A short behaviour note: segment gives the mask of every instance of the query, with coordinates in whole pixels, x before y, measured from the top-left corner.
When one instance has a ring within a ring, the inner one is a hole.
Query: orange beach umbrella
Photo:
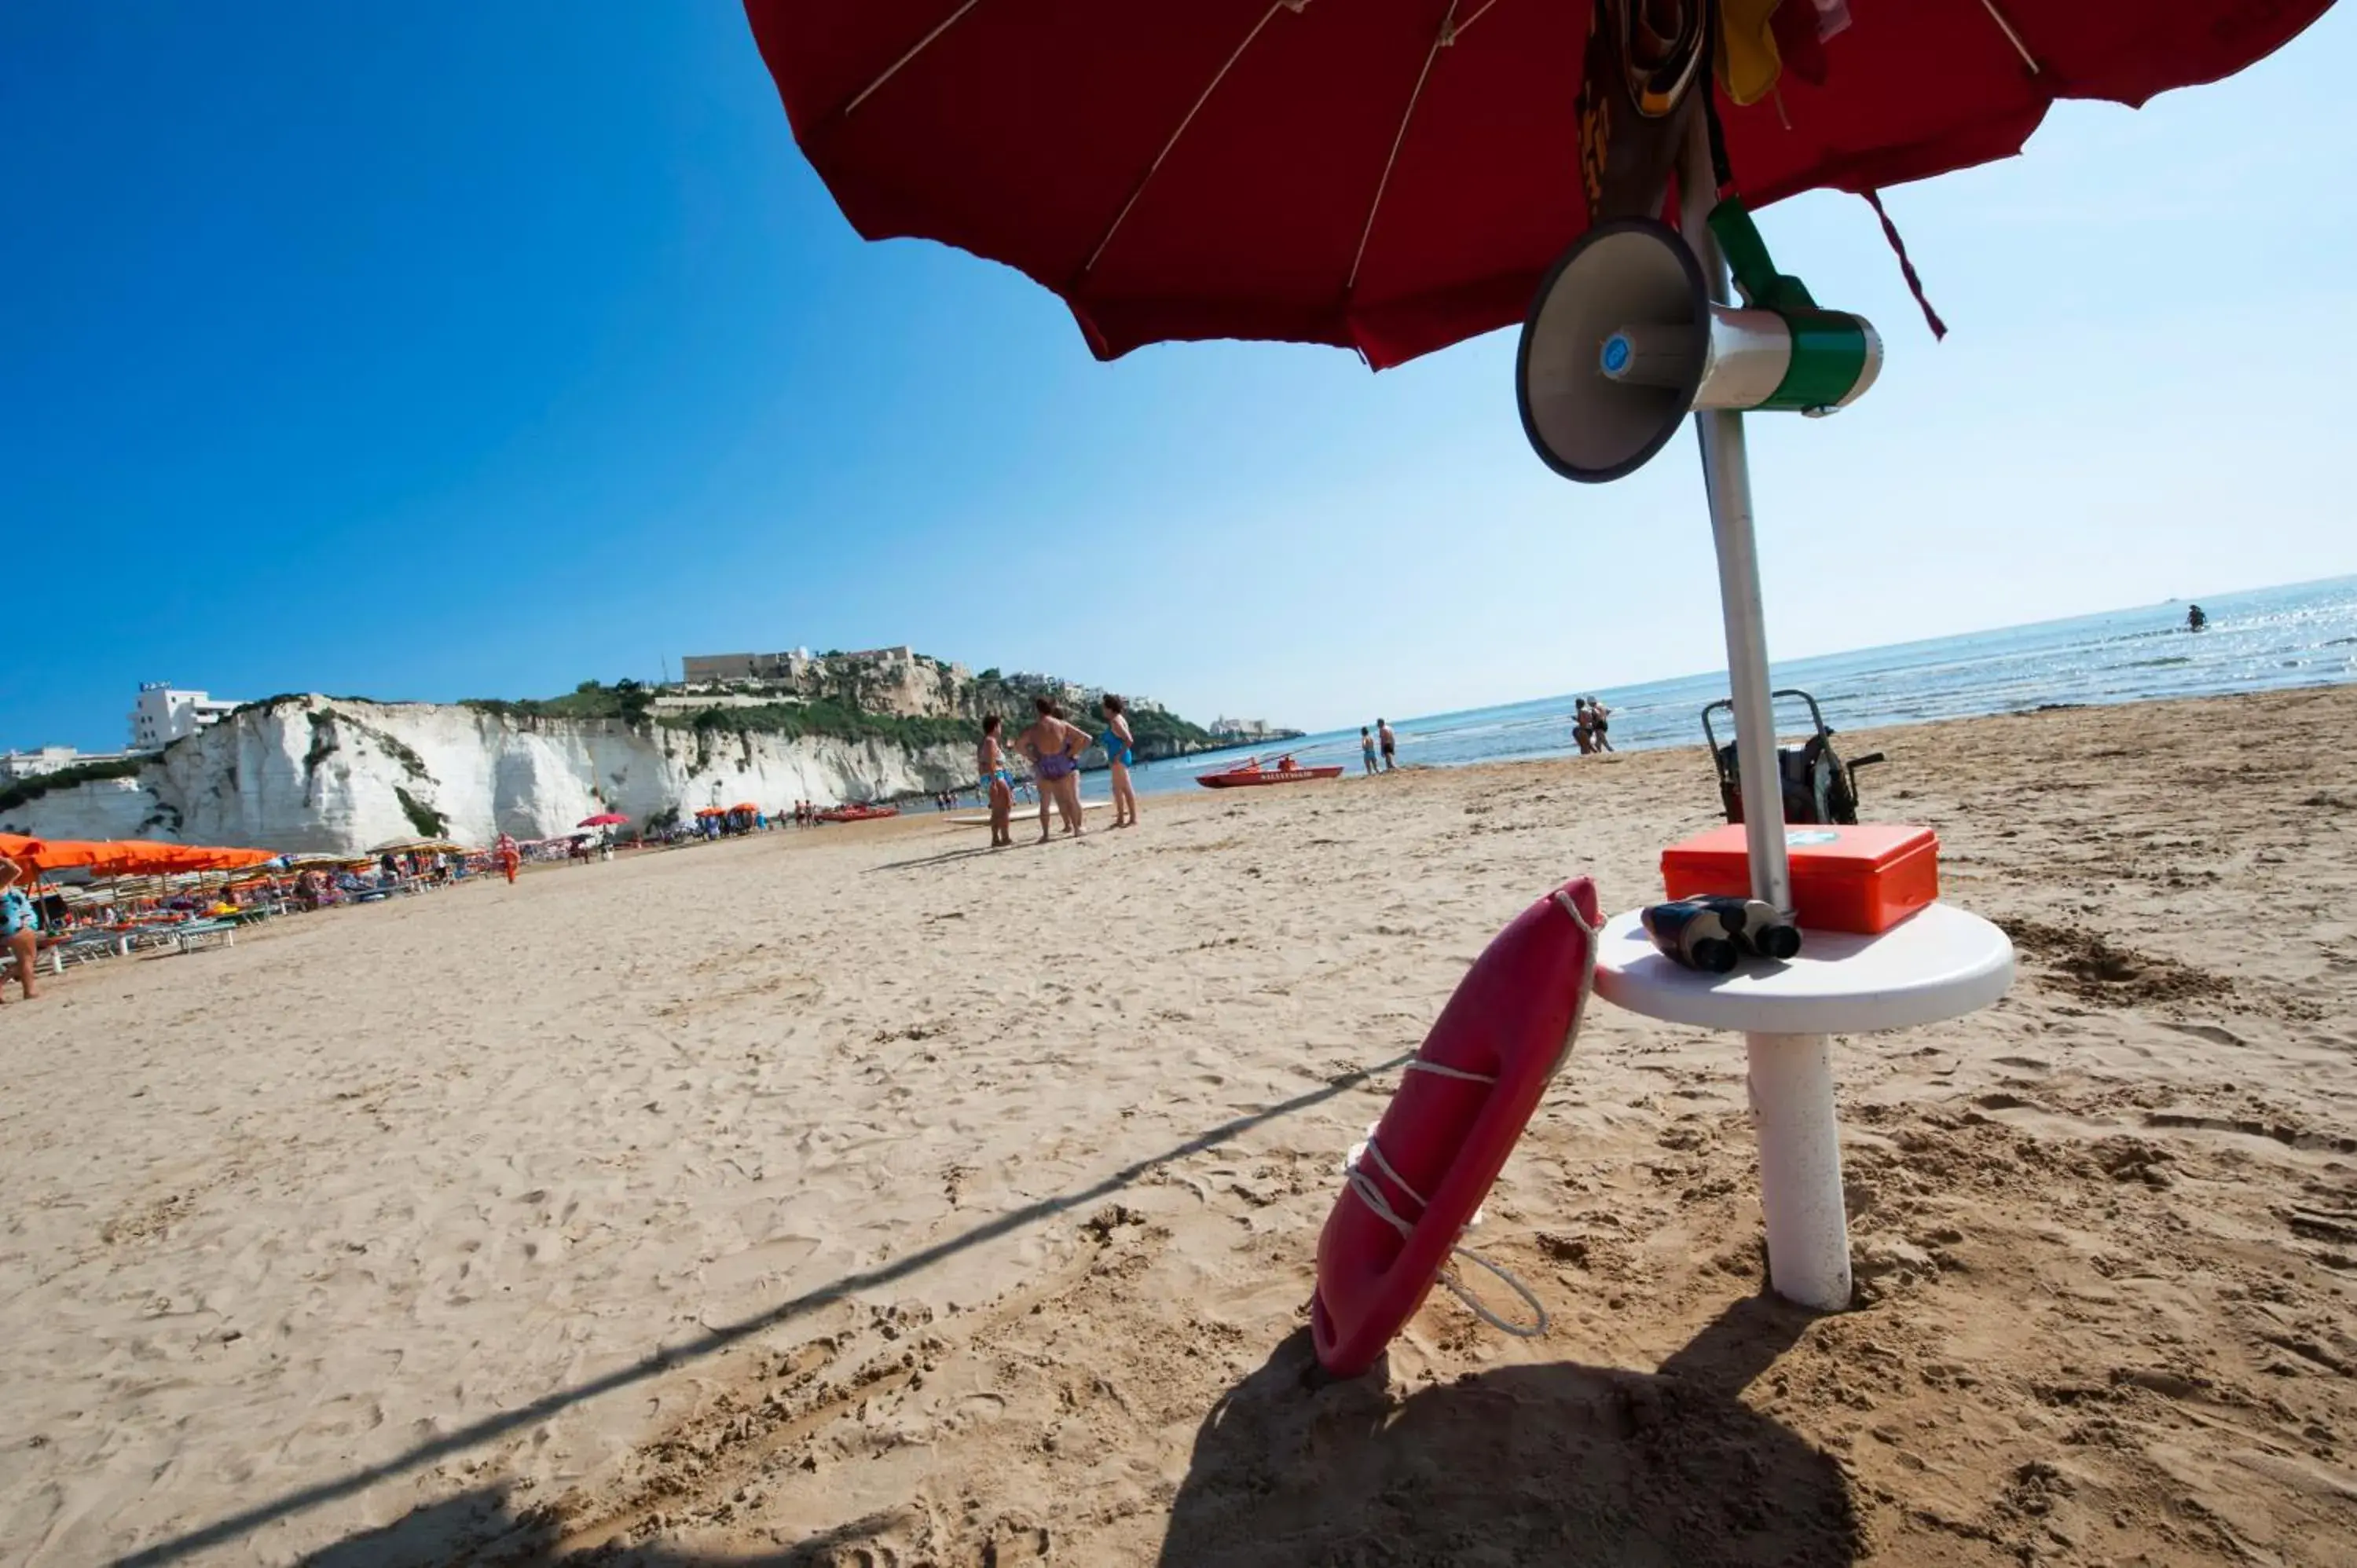
[[[137,840],[86,842],[32,839],[24,835],[0,834],[0,854],[39,869],[85,868],[99,875],[114,875],[229,871],[266,864],[276,857],[274,852],[261,849],[196,845]]]
[[[77,841],[44,840],[18,834],[0,833],[0,856],[37,870],[98,866],[108,845]]]

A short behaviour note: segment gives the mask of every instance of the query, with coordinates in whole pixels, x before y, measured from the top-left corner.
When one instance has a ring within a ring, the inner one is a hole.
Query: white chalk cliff
[[[971,781],[972,748],[955,745],[913,749],[891,741],[695,731],[607,720],[535,718],[490,714],[458,705],[374,703],[307,695],[243,709],[169,747],[130,778],[85,782],[50,790],[0,814],[0,829],[59,839],[154,838],[289,851],[347,852],[419,833],[422,815],[438,816],[460,843],[485,843],[503,831],[525,839],[557,832],[602,810],[624,812],[640,823],[663,811],[752,802],[771,812],[805,800],[828,804],[936,789]]]

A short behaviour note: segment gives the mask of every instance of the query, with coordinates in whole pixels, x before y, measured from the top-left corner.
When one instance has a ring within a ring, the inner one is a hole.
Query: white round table
[[[1851,1281],[1828,1036],[1917,1026],[1964,1015],[1998,1001],[2010,985],[2014,966],[2011,942],[1996,925],[1953,906],[1935,903],[1878,936],[1805,930],[1802,953],[1784,962],[1749,959],[1728,974],[1710,974],[1676,965],[1654,950],[1634,911],[1609,919],[1599,940],[1594,988],[1603,999],[1638,1014],[1694,1026],[1743,1031],[1747,1035],[1751,1103],[1760,1129],[1761,1188],[1773,1287],[1785,1297],[1821,1310],[1838,1310],[1850,1301]]]

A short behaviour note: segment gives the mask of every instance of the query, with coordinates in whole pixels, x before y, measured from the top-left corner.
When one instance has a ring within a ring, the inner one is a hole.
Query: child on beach
[[[1361,740],[1364,773],[1368,776],[1374,776],[1379,770],[1377,759],[1376,744],[1368,726],[1361,726]]]
[[[992,848],[1012,844],[1010,820],[1013,799],[1011,780],[1006,770],[1000,736],[1002,719],[995,714],[985,718],[982,737],[977,749],[977,773],[988,797]]]

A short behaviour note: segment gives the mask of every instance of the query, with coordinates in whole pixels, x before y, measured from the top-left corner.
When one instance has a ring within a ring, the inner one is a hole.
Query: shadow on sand
[[[1392,1400],[1379,1375],[1340,1383],[1323,1381],[1304,1330],[1222,1399],[1201,1424],[1159,1559],[1162,1568],[1298,1568],[1299,1564],[1423,1565],[1597,1564],[1598,1568],[1702,1568],[1706,1565],[1836,1568],[1855,1562],[1862,1546],[1848,1488],[1834,1459],[1738,1401],[1739,1391],[1795,1340],[1810,1317],[1769,1297],[1737,1303],[1652,1375],[1570,1363],[1504,1367]]]
[[[302,1559],[305,1568],[456,1568],[461,1564],[499,1564],[508,1568],[559,1563],[596,1568],[835,1568],[842,1563],[892,1561],[887,1553],[861,1550],[880,1541],[903,1521],[898,1514],[885,1514],[836,1526],[775,1552],[708,1556],[659,1545],[596,1547],[560,1554],[561,1538],[552,1524],[532,1509],[517,1510],[505,1488],[492,1486],[420,1508],[392,1524],[348,1538]]]
[[[1156,1169],[1226,1143],[1244,1132],[1347,1093],[1405,1062],[1410,1052],[1337,1076],[1289,1099],[1233,1118],[1121,1168],[1088,1187],[1039,1199],[873,1269],[846,1275],[744,1319],[714,1327],[684,1343],[654,1348],[637,1363],[468,1423],[384,1459],[250,1507],[240,1512],[142,1549],[122,1561],[131,1566],[167,1563],[229,1542],[277,1520],[361,1492],[370,1486],[544,1421],[575,1405],[637,1384],[858,1293],[905,1279],[949,1257],[1125,1189]]]
[[[1739,1402],[1739,1391],[1794,1342],[1811,1317],[1768,1296],[1737,1302],[1652,1375],[1570,1363],[1501,1368],[1392,1401],[1380,1376],[1333,1383],[1318,1372],[1306,1331],[1293,1336],[1218,1402],[1201,1424],[1159,1557],[1162,1568],[1247,1568],[1566,1565],[1637,1568],[1846,1568],[1861,1546],[1850,1495],[1834,1460]],[[712,1558],[662,1545],[594,1548],[560,1556],[561,1538],[546,1519],[493,1487],[453,1497],[306,1558],[311,1568],[452,1568],[452,1564],[562,1563],[602,1568],[834,1568],[892,1562],[905,1519],[892,1512],[847,1522],[774,1552]]]

